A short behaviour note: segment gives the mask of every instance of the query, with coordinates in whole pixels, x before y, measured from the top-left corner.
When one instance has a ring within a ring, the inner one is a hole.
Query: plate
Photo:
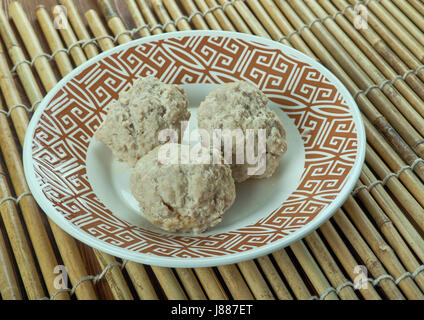
[[[352,97],[340,81],[319,63],[298,51],[277,42],[245,34],[214,31],[191,31],[171,33],[140,39],[105,52],[76,69],[49,92],[31,119],[24,145],[23,155],[26,178],[36,200],[45,213],[59,226],[74,237],[90,246],[118,257],[146,264],[170,267],[203,267],[234,263],[258,257],[284,247],[310,233],[331,217],[347,198],[359,177],[365,154],[365,131],[359,110]],[[196,129],[196,110],[206,95],[220,84],[240,80],[249,81],[261,89],[270,99],[269,107],[276,111],[287,130],[288,150],[274,176],[269,179],[247,181],[237,186],[237,200],[217,226],[200,235],[169,233],[152,226],[140,213],[138,206],[129,189],[130,169],[113,159],[111,151],[91,137],[106,117],[105,107],[118,97],[119,92],[129,89],[136,78],[152,75],[164,82],[183,85],[189,98],[191,114],[190,131]]]

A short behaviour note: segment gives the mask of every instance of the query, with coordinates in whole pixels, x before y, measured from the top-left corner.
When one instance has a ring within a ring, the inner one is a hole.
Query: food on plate
[[[278,167],[281,160],[287,149],[286,134],[285,128],[275,112],[266,106],[269,101],[266,95],[255,86],[245,81],[224,84],[209,94],[201,104],[198,110],[198,120],[199,128],[204,129],[212,136],[217,136],[217,132],[221,132],[222,138],[229,137],[232,144],[232,153],[228,157],[224,154],[225,160],[231,164],[232,173],[236,182],[242,182],[250,178],[260,179],[272,176]],[[239,141],[237,131],[244,137],[242,148],[238,149],[236,145]],[[236,160],[241,151],[246,153],[243,161]],[[256,164],[248,161],[249,155],[252,160],[256,157]],[[224,151],[223,142],[220,146],[223,153]]]
[[[109,104],[107,117],[95,134],[95,138],[103,143],[110,148],[114,156],[118,161],[125,162],[131,167],[134,167],[138,160],[150,151],[161,144],[159,140],[159,132],[162,130],[175,130],[178,134],[177,140],[181,135],[181,122],[190,120],[190,114],[188,110],[188,99],[183,89],[177,85],[165,84],[150,75],[149,77],[138,79],[129,90],[120,94],[118,100]]]
[[[232,205],[236,196],[235,185],[229,165],[216,161],[202,164],[189,162],[185,164],[181,161],[170,161],[162,154],[167,154],[166,147],[170,148],[180,154],[184,153],[182,145],[170,143],[164,146],[159,146],[140,159],[137,163],[131,177],[131,190],[146,218],[155,225],[166,231],[192,233],[198,234],[218,224],[221,220],[223,215]]]

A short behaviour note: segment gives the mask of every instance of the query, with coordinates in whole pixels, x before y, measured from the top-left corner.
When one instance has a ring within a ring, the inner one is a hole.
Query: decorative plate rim
[[[27,129],[23,150],[23,160],[24,170],[28,185],[34,198],[47,216],[63,230],[80,241],[92,247],[117,257],[145,264],[167,267],[208,267],[235,263],[256,258],[286,247],[294,242],[303,238],[316,229],[333,216],[336,211],[340,208],[350,194],[359,178],[365,158],[366,144],[366,135],[361,113],[355,101],[350,93],[340,80],[330,71],[320,63],[301,52],[284,44],[257,36],[234,32],[222,31],[180,31],[151,36],[129,42],[118,46],[102,53],[76,68],[62,79],[44,98],[35,112]],[[43,193],[35,176],[34,165],[34,160],[32,156],[32,143],[36,127],[44,111],[53,98],[64,86],[70,80],[79,74],[83,70],[101,60],[113,54],[134,46],[159,40],[188,36],[220,36],[261,43],[281,50],[285,53],[294,55],[300,60],[308,63],[315,68],[334,84],[337,89],[344,97],[352,115],[353,120],[356,126],[358,147],[354,164],[346,179],[344,187],[334,200],[306,225],[281,239],[265,245],[242,252],[211,257],[187,258],[156,256],[152,254],[139,253],[112,245],[83,232],[59,214]]]

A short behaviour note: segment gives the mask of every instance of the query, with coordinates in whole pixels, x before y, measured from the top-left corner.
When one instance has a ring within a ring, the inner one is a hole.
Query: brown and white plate
[[[245,34],[210,31],[191,31],[166,34],[145,38],[117,47],[94,58],[65,77],[45,98],[31,120],[24,146],[24,163],[26,176],[33,195],[46,214],[65,231],[88,245],[113,255],[141,263],[171,267],[200,267],[234,263],[264,255],[286,246],[310,233],[332,216],[348,196],[359,176],[365,153],[365,133],[360,113],[351,95],[338,79],[322,65],[296,50],[276,42]],[[288,137],[288,151],[275,175],[271,179],[249,181],[237,186],[237,201],[224,216],[222,223],[201,235],[167,233],[156,228],[143,217],[129,189],[130,169],[114,160],[110,151],[102,144],[92,139],[94,133],[105,118],[105,107],[118,97],[119,92],[128,89],[136,78],[152,75],[167,83],[181,84],[185,88],[191,103],[191,129],[196,127],[196,109],[205,96],[220,84],[240,80],[250,81],[260,88],[270,99],[270,107],[276,111],[286,128]]]

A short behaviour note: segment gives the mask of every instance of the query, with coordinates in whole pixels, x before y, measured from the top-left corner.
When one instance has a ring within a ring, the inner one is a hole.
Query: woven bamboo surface
[[[0,214],[0,294],[2,299],[334,299],[424,299],[424,138],[424,0],[373,0],[361,2],[352,0],[59,0],[68,10],[67,20],[56,16],[60,13],[57,0],[2,0],[3,7],[0,11]],[[189,29],[221,29],[255,34],[290,45],[318,60],[338,76],[355,98],[364,118],[367,135],[366,162],[355,190],[335,216],[318,230],[288,248],[255,260],[215,268],[173,269],[138,264],[121,260],[91,248],[77,241],[58,228],[37,206],[29,191],[23,172],[21,152],[26,129],[32,113],[46,93],[53,88],[59,79],[90,58],[119,44],[152,34]],[[68,288],[61,288],[63,269],[65,265],[69,277]],[[54,21],[70,24],[71,28],[55,29]]]

